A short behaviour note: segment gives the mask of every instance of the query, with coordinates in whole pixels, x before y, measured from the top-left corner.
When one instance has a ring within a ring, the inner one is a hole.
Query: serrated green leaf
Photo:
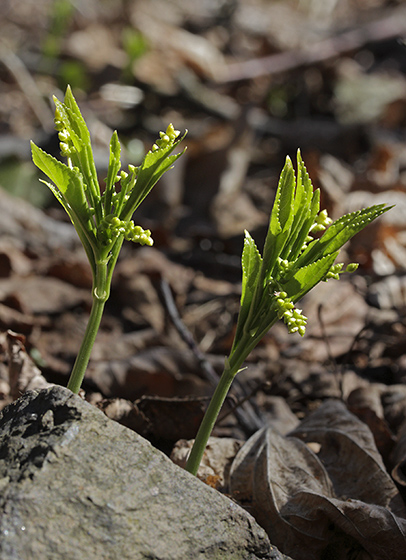
[[[69,208],[66,204],[64,199],[61,193],[57,187],[53,184],[46,181],[42,179],[39,179],[39,181],[47,186],[51,191],[60,204],[61,204],[67,213],[69,214],[68,208]]]
[[[297,260],[295,264],[298,267],[306,266],[310,262],[332,253],[338,250],[357,233],[382,214],[389,210],[392,207],[386,207],[384,203],[350,213],[343,216],[334,222],[326,231],[321,238],[312,242]]]
[[[242,290],[239,320],[237,326],[237,330],[242,327],[249,312],[252,301],[259,281],[262,264],[262,259],[255,242],[247,230],[245,232],[244,245],[241,259],[242,263]]]
[[[308,208],[312,197],[313,191],[313,187],[300,153],[300,149],[297,152],[297,177],[296,192],[294,204],[294,212],[296,219],[302,212],[303,214],[303,209]]]
[[[31,142],[32,154],[33,161],[36,166],[47,175],[52,182],[56,185],[64,199],[69,205],[75,208],[77,212],[83,212],[83,216],[88,216],[88,210],[82,177],[78,171],[69,167],[45,152],[41,149]]]
[[[281,173],[279,181],[271,214],[269,228],[273,236],[275,236],[282,232],[289,221],[292,210],[292,204],[295,186],[295,176],[293,166],[290,158],[287,156],[286,161]]]
[[[320,207],[320,191],[317,189],[313,194],[311,199],[310,206],[308,210],[307,215],[303,221],[300,231],[298,231],[294,240],[290,254],[287,258],[292,261],[296,260],[303,249],[303,246],[309,234],[310,229],[314,222],[319,211]]]
[[[300,157],[300,153],[298,151],[298,165],[296,187],[292,211],[294,218],[294,222],[292,228],[292,235],[301,229],[302,224],[308,212],[313,191],[310,180],[305,169],[302,161]]]
[[[278,208],[277,217],[282,230],[283,231],[289,228],[293,220],[293,203],[296,185],[295,176],[292,163],[289,157],[287,160],[285,167],[285,172],[282,173],[278,188],[279,194],[277,204]]]
[[[269,227],[264,247],[263,257],[266,268],[266,275],[271,277],[277,264],[277,260],[281,253],[288,239],[293,220],[293,203],[296,184],[295,175],[292,163],[288,156],[286,162],[281,174],[270,219]]]
[[[85,236],[91,245],[94,241],[94,225],[91,219],[83,183],[83,179],[80,173],[77,169],[73,169],[60,162],[31,142],[32,156],[34,164],[51,180],[54,185],[44,181],[67,212],[76,230],[80,233],[81,239]]]
[[[178,140],[164,147],[149,151],[146,155],[142,163],[139,167],[136,183],[131,193],[120,214],[120,219],[126,220],[130,219],[132,215],[160,178],[166,171],[172,167],[174,162],[183,154],[185,150],[175,155],[169,155],[184,138],[184,136]]]
[[[69,85],[66,90],[64,101],[64,105],[67,110],[67,114],[69,118],[69,121],[71,126],[82,140],[85,143],[90,144],[90,134],[86,123],[82,115],[78,105],[73,95],[73,94],[71,89]]]
[[[328,246],[329,251],[334,251],[339,249],[350,239],[356,234],[360,232],[365,226],[390,209],[384,204],[381,204],[362,209],[346,215],[341,218],[332,224],[325,233],[320,240],[320,246]]]
[[[297,155],[297,164],[298,168],[297,175],[297,183],[293,214],[293,223],[287,245],[281,255],[282,258],[294,261],[300,253],[304,243],[309,233],[310,228],[314,221],[319,210],[320,193],[318,189],[313,192],[313,186],[303,161],[299,149]]]
[[[252,287],[256,284],[262,264],[262,258],[256,245],[254,240],[251,236],[248,231],[245,230],[244,244],[241,261],[242,261],[242,299],[247,291],[252,292]]]
[[[280,279],[280,283],[284,291],[287,292],[293,303],[298,301],[324,278],[337,257],[340,251],[335,252],[327,255],[305,266],[296,269],[285,278]]]

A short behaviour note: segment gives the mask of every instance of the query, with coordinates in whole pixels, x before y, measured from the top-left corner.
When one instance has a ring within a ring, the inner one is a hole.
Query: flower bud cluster
[[[342,274],[344,271],[342,270],[343,266],[344,263],[337,263],[332,265],[323,280],[323,281],[327,281],[332,278],[339,280],[340,274]],[[358,263],[349,263],[346,268],[345,272],[350,273],[352,273],[356,271],[358,267]]]
[[[55,110],[54,125],[55,129],[59,132],[65,129],[65,126],[63,122],[62,117],[59,110],[57,109]]]
[[[278,258],[278,263],[281,270],[282,271],[285,273],[292,268],[294,263],[287,260],[288,259],[283,259],[279,257]]]
[[[72,140],[70,132],[66,129],[61,117],[60,113],[57,109],[55,112],[54,124],[55,122],[55,128],[58,132],[58,136],[60,141],[60,149],[62,157],[69,157],[76,153],[77,151]]]
[[[62,156],[65,157],[69,157],[76,153],[77,151],[70,137],[70,133],[66,130],[64,130],[58,133],[58,134],[60,141],[60,151]]]
[[[294,305],[289,298],[287,293],[282,291],[283,292],[274,292],[274,294],[278,308],[278,319],[284,318],[283,319],[288,328],[289,333],[293,333],[298,332],[302,337],[305,333],[307,321],[307,317],[303,315],[301,310],[294,307]]]
[[[160,132],[160,137],[155,143],[152,147],[152,151],[155,151],[161,148],[166,148],[170,144],[174,143],[176,139],[179,135],[180,131],[174,129],[174,128],[171,122],[167,127],[166,132]]]
[[[132,220],[124,221],[111,214],[103,219],[99,227],[99,232],[101,237],[104,241],[109,242],[121,235],[127,240],[139,243],[139,244],[153,246],[153,241],[150,230],[144,230],[141,226],[135,225]]]
[[[345,263],[337,263],[332,265],[327,273],[324,278],[323,281],[327,281],[332,278],[338,280],[339,280],[339,276],[342,272],[342,268],[344,264]]]
[[[302,336],[304,336],[307,322],[308,318],[302,314],[302,310],[295,308],[289,312],[284,314],[284,321],[288,328],[289,333],[293,333],[298,332]]]
[[[333,220],[328,216],[327,210],[324,209],[318,214],[313,224],[310,229],[310,231],[314,233],[323,231],[331,224]]]
[[[327,210],[324,209],[317,215],[314,222],[310,228],[309,233],[316,233],[324,231],[333,221],[328,215]],[[301,253],[305,250],[310,242],[314,241],[314,237],[307,235],[301,248]]]
[[[128,168],[129,173],[128,173],[123,170],[122,170],[120,174],[120,178],[123,180],[127,179],[130,173],[131,173],[132,176],[137,174],[139,169],[139,168],[129,163]]]
[[[126,230],[124,234],[125,239],[131,241],[136,242],[142,245],[146,245],[151,246],[153,245],[153,240],[151,236],[151,232],[149,229],[145,230],[140,226],[134,225],[134,221],[128,221],[127,224]]]

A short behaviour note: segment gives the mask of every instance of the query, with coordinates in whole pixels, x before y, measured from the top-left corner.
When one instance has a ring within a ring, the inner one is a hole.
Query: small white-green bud
[[[346,272],[351,273],[355,272],[358,269],[359,265],[358,263],[349,263],[346,268]]]

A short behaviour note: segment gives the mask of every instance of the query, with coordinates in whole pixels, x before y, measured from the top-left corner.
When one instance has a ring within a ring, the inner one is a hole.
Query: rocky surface
[[[268,559],[282,560],[287,558],[271,545],[265,533],[247,513],[235,503],[182,470],[140,436],[106,417],[103,413],[62,387],[54,386],[47,389],[29,392],[3,410],[0,422],[0,486],[1,490],[0,553],[1,560],[121,559],[199,560],[204,558],[241,560]]]

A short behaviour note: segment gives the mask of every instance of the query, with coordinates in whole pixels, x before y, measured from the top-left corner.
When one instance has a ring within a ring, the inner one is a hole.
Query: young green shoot
[[[278,185],[262,257],[251,235],[246,230],[242,258],[242,294],[235,336],[229,356],[225,360],[224,370],[204,417],[188,459],[186,469],[196,475],[208,440],[233,380],[242,367],[247,357],[277,320],[283,319],[290,333],[305,334],[307,319],[295,304],[320,281],[339,279],[344,264],[335,262],[343,245],[366,226],[390,208],[380,204],[345,215],[333,223],[326,211],[319,208],[320,192],[314,189],[298,151],[296,177],[291,160],[287,158]],[[68,162],[62,163],[31,142],[33,162],[52,182],[44,181],[67,212],[83,245],[91,267],[93,282],[92,292],[93,302],[86,330],[67,387],[77,394],[82,384],[99,327],[105,304],[109,296],[113,273],[124,239],[146,245],[153,245],[151,232],[135,224],[132,219],[133,214],[160,178],[184,152],[171,155],[184,137],[170,124],[146,155],[139,167],[128,165],[128,171],[121,170],[120,154],[121,148],[116,131],[112,134],[107,177],[101,191],[94,161],[89,131],[69,86],[63,102],[55,98],[55,127],[59,135],[61,154]],[[352,263],[346,267],[345,272],[354,272],[358,266]],[[322,231],[324,235],[314,238],[313,234]]]
[[[345,215],[333,223],[325,210],[320,211],[320,190],[314,190],[299,152],[297,156],[297,179],[291,161],[287,158],[278,185],[262,257],[251,235],[246,230],[242,255],[242,292],[235,336],[229,356],[225,360],[224,370],[203,419],[187,462],[186,469],[196,475],[209,437],[234,378],[241,369],[247,357],[277,320],[283,319],[290,333],[305,334],[307,319],[295,304],[321,281],[327,281],[331,278],[339,279],[344,264],[335,262],[343,245],[366,226],[390,208],[380,204]],[[352,263],[346,267],[345,272],[354,272],[359,265]],[[314,238],[312,234],[326,230],[321,237]]]
[[[69,86],[63,102],[54,97],[55,107],[55,127],[59,135],[61,155],[67,159],[66,164],[56,159],[31,142],[33,162],[50,179],[51,183],[44,181],[67,212],[83,245],[91,267],[93,280],[92,296],[93,300],[89,321],[67,387],[77,394],[81,387],[99,327],[105,304],[109,296],[112,276],[124,239],[146,245],[153,245],[151,232],[135,224],[131,218],[136,210],[160,178],[184,152],[170,155],[182,140],[180,133],[170,124],[146,155],[139,167],[128,165],[128,171],[121,170],[120,154],[121,148],[116,131],[112,134],[107,176],[103,193],[100,187],[93,156],[89,131]]]

